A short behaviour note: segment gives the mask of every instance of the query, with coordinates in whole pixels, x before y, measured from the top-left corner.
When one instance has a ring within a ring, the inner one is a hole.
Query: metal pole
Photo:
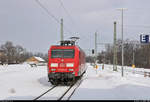
[[[61,32],[60,30],[61,36],[61,41],[65,40],[64,39],[63,34],[63,19],[61,19]]]
[[[116,22],[114,22],[114,49],[113,47],[114,51],[113,62],[113,71],[117,71],[117,65],[116,67],[117,63],[117,54],[116,50],[117,52],[116,47]]]
[[[133,65],[135,65],[135,58],[134,47],[133,50]]]
[[[123,67],[124,65],[124,47],[123,34],[123,10],[126,10],[126,8],[120,8],[117,10],[121,10],[122,15],[121,19],[122,17],[122,22],[121,27],[122,25],[121,29],[122,33],[122,68],[121,66],[122,72],[122,78],[124,75]]]
[[[95,32],[95,61],[96,73],[97,75],[97,62],[96,64],[97,56],[97,32]]]
[[[95,58],[97,55],[97,32],[95,32]]]
[[[124,63],[124,47],[123,34],[123,8],[122,11],[122,78],[124,75],[124,67],[123,69]]]

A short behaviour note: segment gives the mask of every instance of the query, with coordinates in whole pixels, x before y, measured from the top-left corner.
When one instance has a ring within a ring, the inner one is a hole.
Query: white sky
[[[64,20],[64,24],[66,28],[64,28],[64,35],[67,40],[70,36],[79,36],[80,38],[79,45],[84,49],[90,49],[94,48],[94,34],[96,30],[99,33],[98,38],[98,43],[111,42],[113,41],[113,22],[117,20],[117,38],[121,37],[120,25],[121,17],[121,12],[116,9],[119,8],[125,8],[129,9],[124,12],[124,25],[133,25],[131,26],[124,26],[124,38],[139,40],[139,35],[142,33],[150,34],[150,6],[149,7],[150,1],[148,0],[61,0],[64,6],[68,11],[70,16],[69,17],[60,4],[59,0],[39,0],[59,21],[62,17]],[[33,0],[0,0],[0,45],[3,44],[7,41],[11,41],[15,44],[21,45],[29,51],[38,52],[42,52],[46,53],[51,45],[57,44],[60,39],[60,25],[51,17],[49,17],[47,13]],[[103,47],[99,45],[99,49],[100,51]]]

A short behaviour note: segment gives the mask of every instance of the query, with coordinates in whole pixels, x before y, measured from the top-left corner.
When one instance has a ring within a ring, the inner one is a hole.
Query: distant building
[[[27,63],[31,65],[33,64],[36,65],[42,65],[40,66],[45,65],[46,65],[46,61],[43,59],[39,57],[34,56],[26,60],[26,64]]]

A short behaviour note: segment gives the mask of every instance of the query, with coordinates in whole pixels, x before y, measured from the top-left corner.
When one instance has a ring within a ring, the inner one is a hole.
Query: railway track
[[[80,85],[84,79],[82,77],[82,79],[77,81],[75,85],[73,86],[72,87],[66,94],[65,92],[65,95],[64,94],[63,97],[59,99],[60,100],[70,100],[70,99],[76,90]],[[66,96],[65,98],[64,95],[65,96]],[[70,93],[70,91],[71,91],[71,92]],[[67,95],[67,94],[68,94],[69,95]]]
[[[79,87],[83,80],[83,78],[82,78],[78,80],[76,80],[78,81],[74,84],[70,86],[54,86],[49,89],[34,99],[35,100],[70,100],[71,96],[74,94],[75,90]],[[54,96],[54,95],[58,95],[59,96]]]
[[[40,95],[33,100],[38,100],[39,99],[44,95],[49,92],[57,86],[54,86],[52,87],[45,92]]]

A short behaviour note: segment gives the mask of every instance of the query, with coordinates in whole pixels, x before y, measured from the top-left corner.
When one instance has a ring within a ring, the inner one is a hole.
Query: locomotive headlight
[[[58,63],[51,63],[51,67],[58,67]]]
[[[73,69],[69,69],[69,71],[73,71]]]
[[[51,71],[56,71],[56,69],[51,69]]]
[[[67,62],[66,67],[74,67],[74,63],[68,63]]]

